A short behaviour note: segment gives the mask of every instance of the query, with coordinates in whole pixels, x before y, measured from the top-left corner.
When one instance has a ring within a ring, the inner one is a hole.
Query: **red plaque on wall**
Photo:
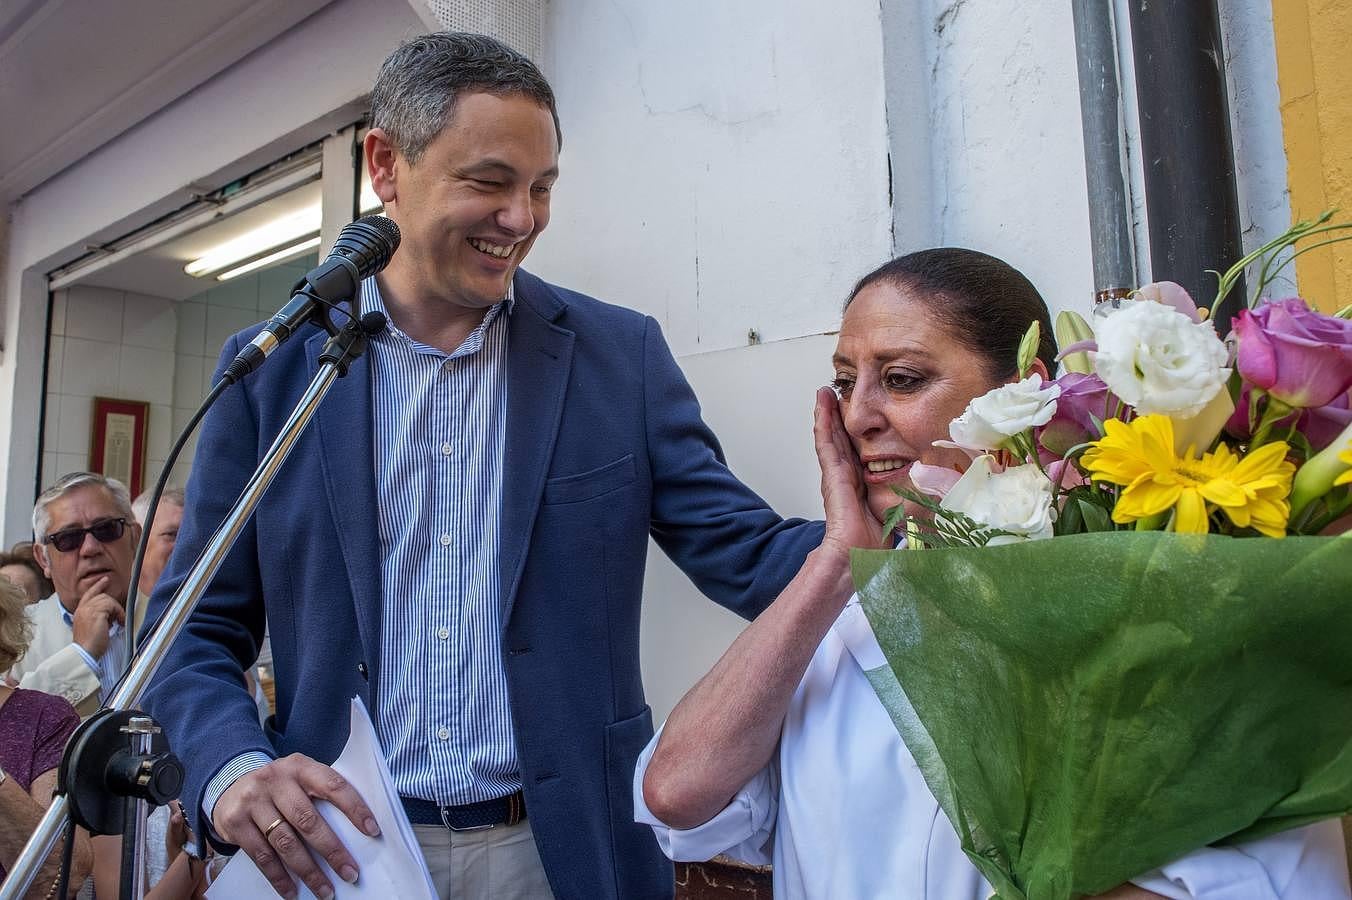
[[[118,480],[126,485],[132,497],[136,497],[143,489],[148,427],[149,403],[96,397],[93,402],[92,442],[89,465],[89,470]]]

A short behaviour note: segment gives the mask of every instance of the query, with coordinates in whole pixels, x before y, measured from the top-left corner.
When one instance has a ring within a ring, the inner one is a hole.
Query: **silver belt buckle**
[[[443,825],[449,830],[459,833],[464,833],[473,832],[491,829],[495,827],[497,823],[491,823],[483,825],[462,827],[458,827],[450,824],[446,817],[446,811],[448,807],[443,806],[439,806],[439,812]]]

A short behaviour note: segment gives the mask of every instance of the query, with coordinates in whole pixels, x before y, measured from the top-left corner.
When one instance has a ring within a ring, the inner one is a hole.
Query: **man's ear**
[[[35,541],[33,544],[33,551],[34,557],[43,571],[46,577],[50,580],[52,577],[50,562],[47,555],[47,546],[41,542]]]
[[[398,165],[401,161],[401,156],[393,143],[383,129],[377,127],[369,130],[364,139],[363,144],[367,170],[374,192],[384,204],[388,204],[397,198],[396,186]]]

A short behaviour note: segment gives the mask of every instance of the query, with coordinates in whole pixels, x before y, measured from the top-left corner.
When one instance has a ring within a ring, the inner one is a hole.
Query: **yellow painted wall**
[[[1293,218],[1299,220],[1311,218],[1332,207],[1340,210],[1339,220],[1352,222],[1352,3],[1347,0],[1273,0],[1274,23],[1283,126]],[[1329,313],[1352,303],[1352,241],[1307,252],[1296,260],[1298,290],[1311,304]]]

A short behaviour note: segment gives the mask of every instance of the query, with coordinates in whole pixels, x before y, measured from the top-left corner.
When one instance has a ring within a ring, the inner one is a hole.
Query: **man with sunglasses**
[[[26,654],[9,673],[24,688],[55,694],[68,700],[84,717],[94,713],[126,667],[125,642],[117,639],[124,625],[131,567],[140,532],[133,515],[127,490],[120,482],[94,473],[78,472],[65,475],[40,495],[34,508],[35,557],[56,588],[53,595],[27,608],[35,636]]]

